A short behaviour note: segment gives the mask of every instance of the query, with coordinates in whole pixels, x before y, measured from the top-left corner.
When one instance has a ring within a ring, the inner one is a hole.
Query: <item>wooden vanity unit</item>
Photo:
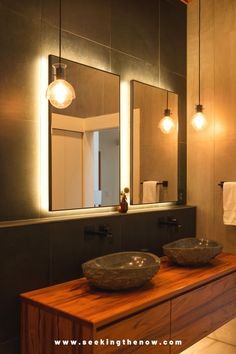
[[[26,293],[21,295],[21,354],[66,354],[86,353],[179,353],[227,322],[236,316],[236,255],[227,254],[223,253],[215,258],[210,265],[199,268],[178,267],[170,264],[165,257],[162,258],[161,269],[151,282],[139,289],[119,292],[113,292],[98,290],[90,286],[85,278],[80,279]],[[101,339],[106,340],[158,340],[159,344],[146,346],[133,344],[123,345],[83,345],[78,342]],[[70,339],[78,341],[76,345],[55,345],[53,340],[70,340]],[[165,345],[164,340],[169,341],[181,340],[183,345]]]

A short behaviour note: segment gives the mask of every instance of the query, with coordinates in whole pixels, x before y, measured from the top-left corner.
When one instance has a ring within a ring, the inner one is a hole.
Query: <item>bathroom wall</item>
[[[40,164],[41,149],[46,157],[47,134],[42,140],[41,125],[42,118],[47,126],[47,115],[42,111],[41,102],[44,97],[44,91],[40,92],[47,70],[47,58],[49,54],[58,55],[57,0],[0,0],[0,37],[1,43],[0,90],[0,221],[0,281],[1,285],[0,304],[0,354],[17,354],[19,350],[19,293],[77,277],[81,274],[81,262],[98,255],[128,249],[149,249],[160,254],[162,243],[176,238],[195,235],[195,209],[183,208],[166,211],[153,211],[129,214],[124,216],[117,213],[108,216],[79,219],[81,213],[77,211],[78,220],[56,220],[52,217],[63,215],[70,217],[72,213],[53,213],[45,212],[42,207],[42,195],[45,191],[40,185],[40,176],[47,167],[47,161],[42,159]],[[182,163],[179,173],[179,180],[185,199],[186,173],[185,159],[186,153],[186,124],[185,120],[186,76],[186,6],[177,0],[128,0],[124,1],[112,0],[64,0],[63,5],[63,26],[62,53],[63,57],[110,71],[121,75],[121,82],[126,85],[126,94],[123,98],[122,112],[130,111],[128,105],[124,105],[129,96],[129,80],[134,79],[173,90],[179,94],[181,134],[179,138],[179,151]],[[114,237],[110,240],[92,239],[84,239],[84,225],[94,225],[97,229],[101,223],[110,226]],[[158,231],[158,217],[176,216],[184,226],[180,231],[163,229]],[[128,132],[124,130],[123,142],[129,139]],[[19,220],[27,218],[26,225]],[[129,157],[129,150],[124,150],[125,154]],[[42,63],[46,64],[43,72]]]
[[[45,71],[42,71],[42,64],[50,53],[58,56],[58,2],[54,0],[25,0],[20,2],[16,0],[0,0],[0,12],[1,62],[0,71],[1,75],[0,116],[1,125],[0,136],[0,159],[1,163],[0,178],[0,220],[8,220],[37,218],[52,215],[43,210],[41,198],[45,188],[40,186],[40,173],[47,169],[46,163],[47,152],[44,151],[45,158],[40,165],[40,149],[47,145],[47,134],[43,142],[40,132],[40,119],[47,120],[41,106],[44,91],[40,93],[40,88],[45,80]],[[185,165],[186,143],[185,125],[186,63],[186,6],[178,0],[148,0],[130,0],[126,1],[110,0],[68,0],[62,2],[62,56],[69,59],[119,74],[123,83],[127,83],[126,96],[122,98],[124,106],[129,94],[129,79],[135,79],[176,91],[180,97],[180,124],[182,132],[179,141],[179,150],[182,157],[179,178],[183,191],[185,190]],[[125,129],[124,143],[129,140],[128,131]],[[123,106],[121,111],[127,111],[128,107]],[[124,151],[128,159],[130,151]]]
[[[223,221],[222,189],[217,185],[221,181],[236,181],[236,156],[235,152],[236,142],[235,106],[236,88],[236,48],[235,44],[236,28],[236,2],[229,0],[212,0],[202,1],[202,13],[201,20],[202,24],[201,57],[201,82],[202,102],[208,123],[206,129],[200,132],[195,132],[189,123],[194,112],[194,107],[197,102],[198,78],[198,0],[193,0],[188,7],[187,72],[187,79],[188,107],[187,111],[188,123],[188,150],[187,167],[188,175],[187,186],[188,203],[197,206],[197,236],[216,240],[222,243],[225,251],[236,253],[236,226],[224,226]],[[236,344],[235,335],[236,320],[234,322],[225,326],[221,331],[218,339]]]
[[[235,155],[236,140],[235,136],[236,128],[234,115],[236,90],[236,71],[234,63],[236,59],[236,49],[234,41],[236,33],[236,2],[228,0],[224,0],[220,2],[212,0],[202,1],[202,31],[201,80],[202,102],[208,123],[205,130],[198,132],[194,131],[190,123],[191,118],[194,113],[194,107],[197,102],[198,74],[198,46],[197,42],[198,16],[197,12],[198,1],[194,0],[188,7],[188,94],[188,203],[198,206],[197,235],[215,239],[224,244],[225,250],[231,252],[236,252],[236,229],[232,226],[224,226],[223,219],[222,189],[217,185],[221,181],[236,181],[236,153]]]

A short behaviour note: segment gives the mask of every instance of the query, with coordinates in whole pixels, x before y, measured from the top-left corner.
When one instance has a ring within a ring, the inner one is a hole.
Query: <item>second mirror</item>
[[[153,86],[136,81],[131,82],[132,111],[131,118],[131,145],[132,149],[131,170],[131,203],[136,204],[155,203],[164,202],[177,201],[178,177],[178,95],[172,92]]]

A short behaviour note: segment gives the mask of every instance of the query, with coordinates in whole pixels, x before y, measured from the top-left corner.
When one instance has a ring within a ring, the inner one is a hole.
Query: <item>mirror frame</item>
[[[180,126],[180,107],[179,109],[180,104],[178,98],[178,122],[177,145],[177,169],[176,173],[177,183],[177,200],[172,201],[152,203],[147,203],[133,204],[133,154],[134,156],[133,149],[133,124],[134,120],[133,119],[134,97],[134,84],[135,82],[149,86],[153,88],[156,88],[177,94],[179,99],[179,93],[160,87],[136,80],[131,80],[130,83],[130,204],[134,206],[139,205],[143,205],[143,206],[152,204],[153,205],[158,204],[162,204],[167,203],[173,205],[184,205],[185,201],[183,196],[186,194],[181,185],[180,174],[180,170],[183,164],[180,154],[180,130],[179,132]]]
[[[100,210],[100,208],[111,207],[116,207],[119,203],[120,198],[121,182],[121,155],[120,150],[121,132],[120,125],[121,119],[120,90],[120,85],[121,81],[120,79],[120,75],[115,73],[111,72],[78,62],[62,57],[62,63],[70,62],[73,64],[78,64],[85,67],[97,70],[104,73],[110,74],[118,78],[119,82],[118,81],[119,88],[118,92],[119,92],[118,102],[119,112],[118,110],[119,116],[119,155],[118,159],[119,169],[119,174],[118,178],[119,182],[119,194],[117,197],[118,204],[112,205],[104,205],[100,207],[91,207],[73,208],[53,209],[52,206],[52,137],[51,139],[52,133],[52,116],[53,110],[52,106],[48,100],[48,144],[48,156],[49,166],[48,181],[49,191],[48,189],[49,197],[49,211],[61,211],[78,210],[95,209]],[[55,61],[53,60],[56,58],[60,59],[56,56],[51,54],[48,57],[48,85],[53,81],[53,72],[52,65]]]

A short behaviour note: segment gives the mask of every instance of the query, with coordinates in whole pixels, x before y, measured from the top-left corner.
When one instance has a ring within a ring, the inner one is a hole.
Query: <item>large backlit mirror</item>
[[[76,97],[67,109],[57,109],[50,105],[50,210],[58,210],[118,205],[120,185],[119,178],[119,106],[119,87],[120,81],[117,75],[74,62],[62,59],[67,66],[67,80],[71,83],[75,90]],[[52,64],[57,63],[59,58],[50,55],[49,60],[50,81],[53,80]]]
[[[131,204],[137,204],[177,201],[178,197],[178,95],[172,92],[156,87],[136,81],[131,81],[132,108],[131,121],[131,145],[132,149],[131,170]],[[171,120],[165,119],[160,127],[160,123],[165,115],[167,109],[170,109],[170,116]]]

